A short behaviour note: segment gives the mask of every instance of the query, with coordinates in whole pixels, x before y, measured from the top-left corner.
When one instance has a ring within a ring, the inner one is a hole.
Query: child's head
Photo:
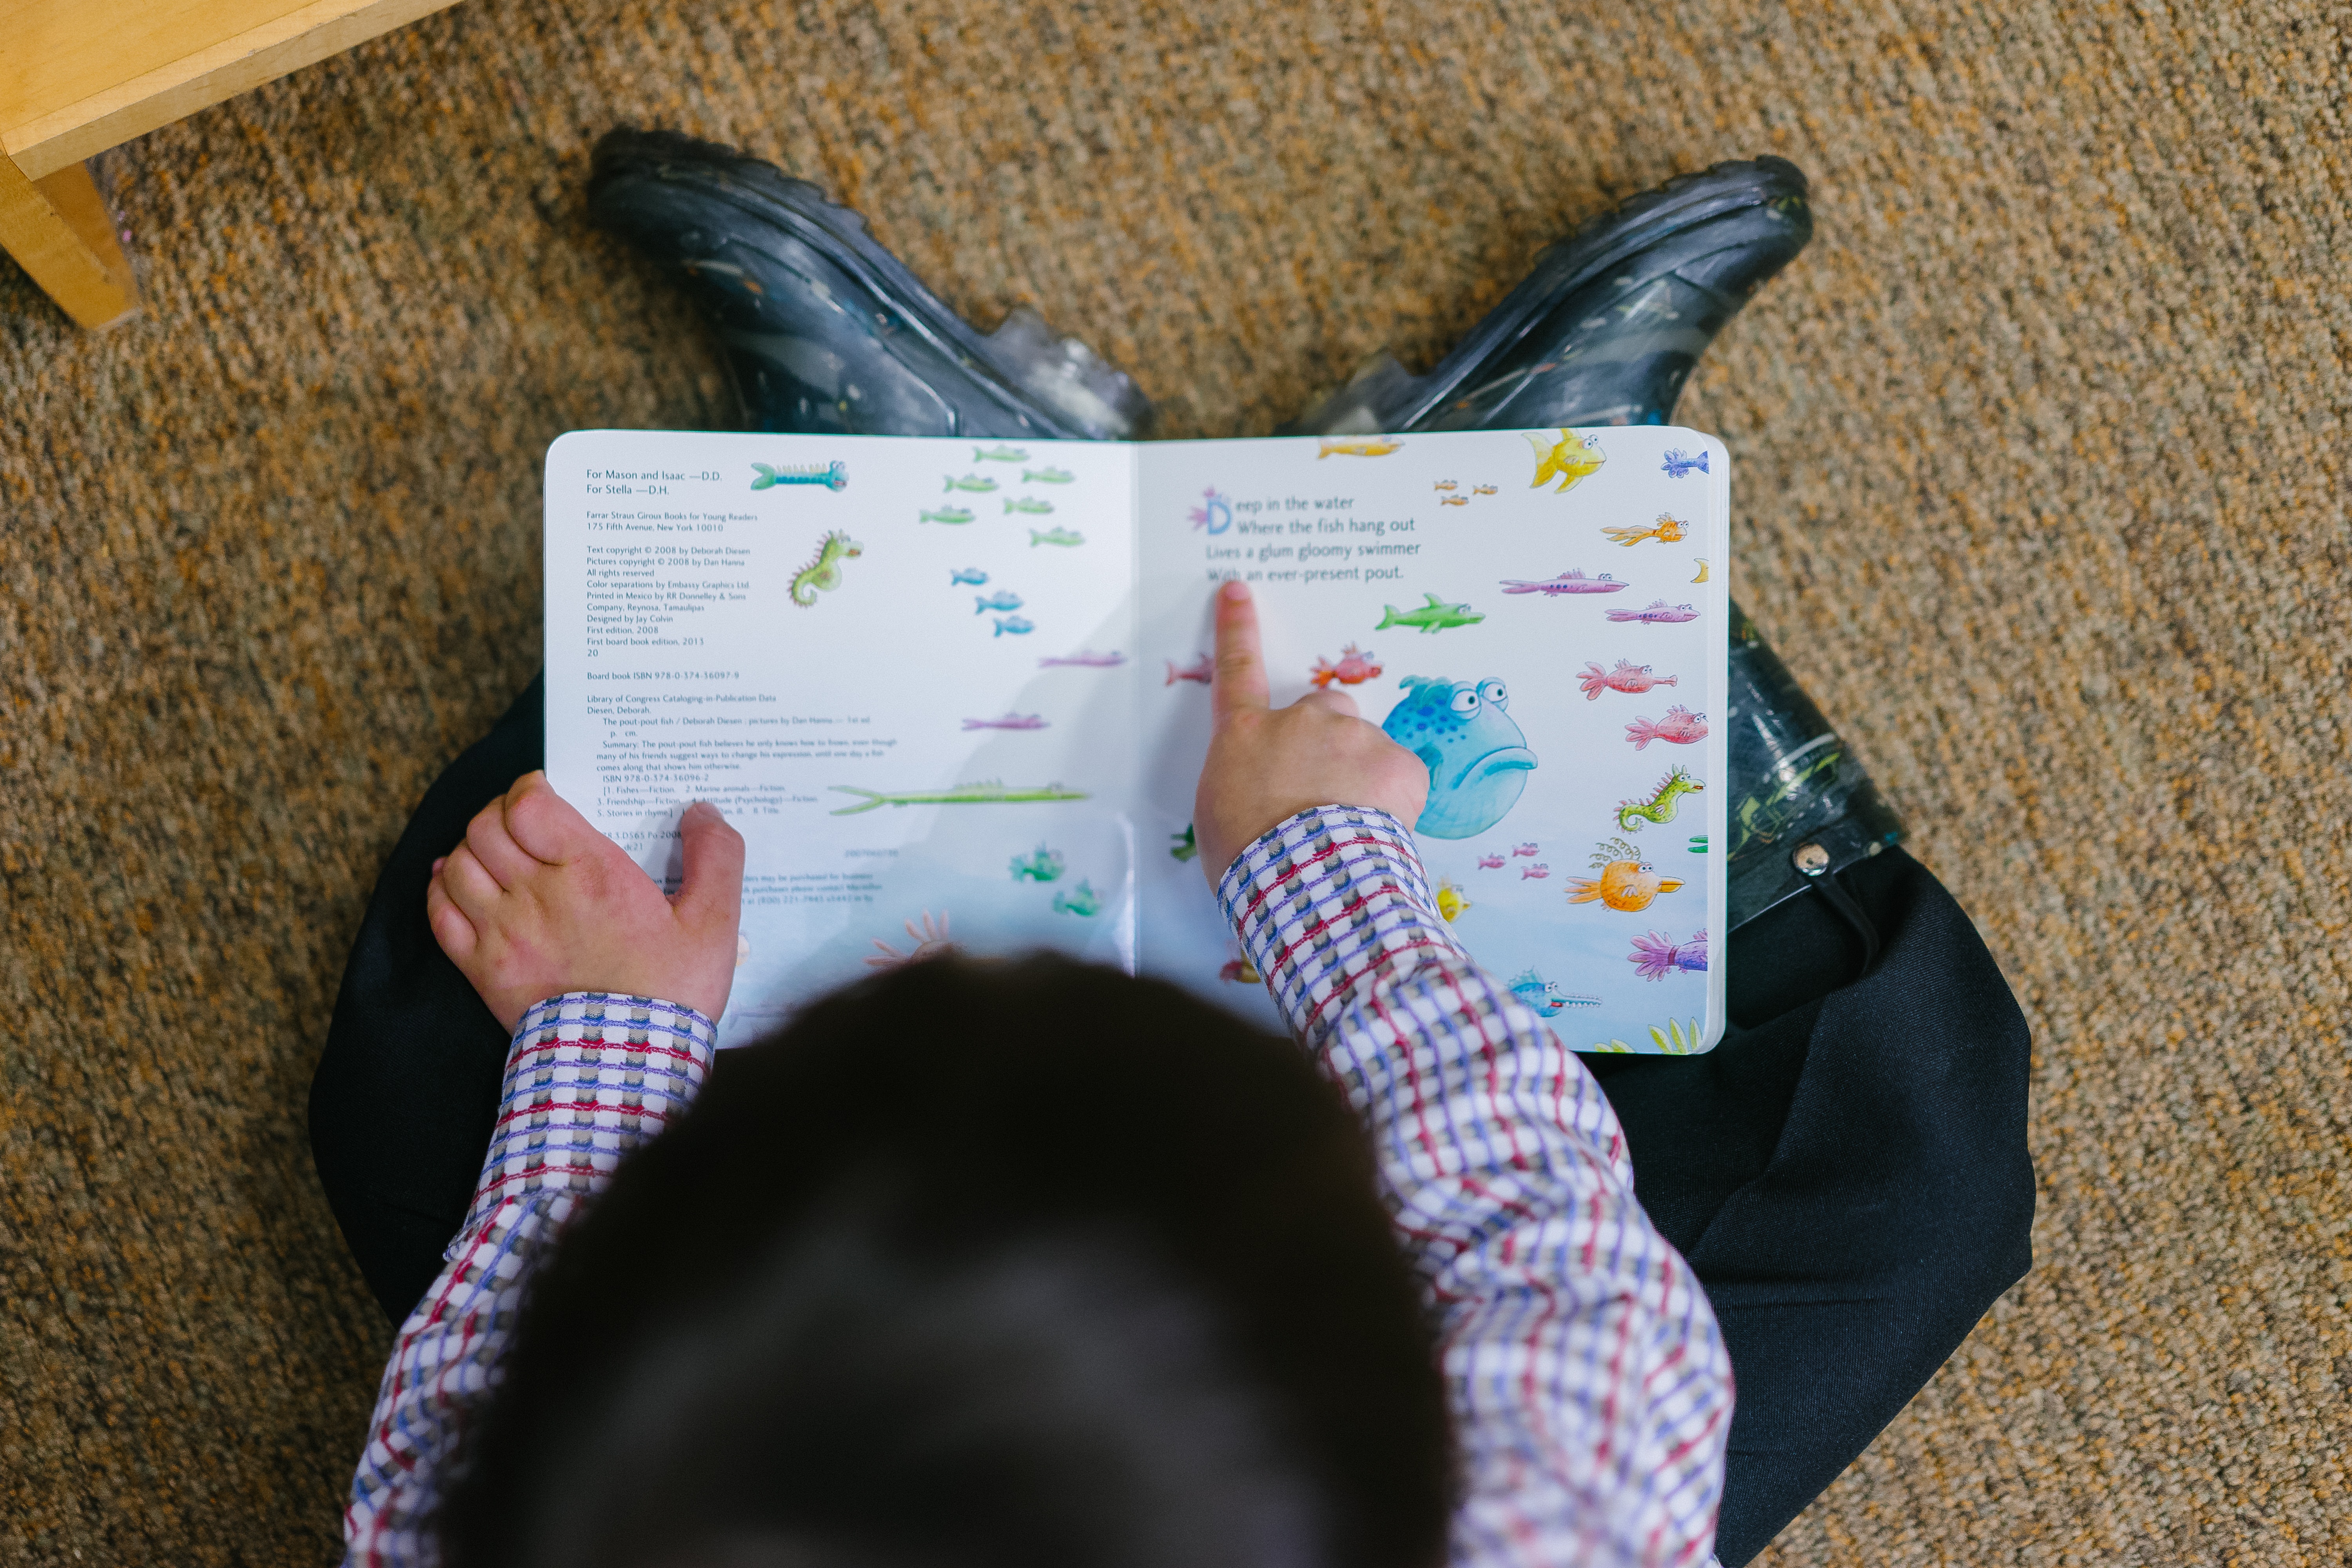
[[[440,1525],[453,1567],[863,1568],[1432,1565],[1443,1557],[1452,1477],[1446,1410],[1430,1328],[1379,1199],[1360,1126],[1297,1047],[1167,985],[1043,956],[1008,964],[914,963],[814,1004],[768,1041],[724,1055],[692,1110],[635,1155],[551,1255],[522,1312],[501,1387],[472,1432]]]

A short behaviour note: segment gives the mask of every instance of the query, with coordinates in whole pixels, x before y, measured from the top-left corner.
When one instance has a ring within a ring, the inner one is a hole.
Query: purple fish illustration
[[[1633,939],[1633,951],[1627,959],[1635,964],[1641,979],[1658,982],[1673,972],[1705,973],[1708,967],[1708,935],[1704,927],[1682,943],[1672,942],[1663,932],[1654,931]]]
[[[990,730],[1033,731],[1048,727],[1048,722],[1036,714],[1021,715],[1009,711],[998,719],[964,719],[961,725],[964,731]]]
[[[1689,604],[1670,606],[1661,598],[1641,611],[1620,609],[1608,611],[1606,618],[1612,622],[1637,622],[1646,624],[1678,624],[1698,619],[1698,612]]]
[[[1549,864],[1538,862],[1522,868],[1522,879],[1541,879],[1549,877]]]
[[[1669,478],[1679,479],[1687,476],[1690,472],[1709,473],[1708,454],[1703,450],[1695,457],[1684,450],[1678,448],[1664,451],[1662,469]]]
[[[1068,667],[1096,668],[1113,668],[1126,663],[1124,653],[1116,651],[1098,652],[1087,649],[1082,649],[1069,656],[1040,658],[1040,668]]]
[[[1518,580],[1504,580],[1502,586],[1507,595],[1541,594],[1549,596],[1567,595],[1606,594],[1619,592],[1629,585],[1604,573],[1596,577],[1589,577],[1579,569],[1572,569],[1552,579],[1538,581]]]

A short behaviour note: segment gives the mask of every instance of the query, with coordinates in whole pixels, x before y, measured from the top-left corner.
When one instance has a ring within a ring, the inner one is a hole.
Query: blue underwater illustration
[[[951,569],[950,585],[963,584],[984,585],[989,582],[989,575],[984,570],[967,567]]]
[[[1555,1016],[1570,1005],[1597,1006],[1601,1005],[1601,998],[1562,992],[1556,983],[1547,981],[1535,970],[1528,969],[1514,978],[1509,988],[1523,1002],[1543,1017]]]
[[[1008,634],[1025,635],[1035,629],[1033,623],[1019,616],[1004,616],[994,620],[995,630],[992,636],[1001,637]]]
[[[1704,450],[1694,456],[1680,448],[1673,448],[1663,452],[1663,471],[1670,478],[1680,479],[1694,471],[1704,473],[1709,472],[1707,453]]]
[[[1009,612],[1020,609],[1024,603],[1021,597],[1009,590],[1000,590],[991,595],[976,596],[976,614],[992,611]]]
[[[1496,826],[1518,800],[1538,758],[1526,746],[1524,733],[1507,713],[1507,692],[1503,681],[1491,677],[1474,683],[1413,676],[1401,682],[1409,694],[1383,720],[1383,732],[1420,758],[1430,770],[1430,790],[1425,808],[1413,826],[1416,832],[1439,839],[1469,838]]]

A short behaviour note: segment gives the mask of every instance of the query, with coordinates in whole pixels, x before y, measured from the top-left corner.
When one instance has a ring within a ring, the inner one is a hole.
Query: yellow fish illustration
[[[1555,477],[1560,481],[1553,493],[1563,493],[1600,468],[1606,460],[1597,436],[1580,437],[1563,427],[1555,442],[1539,434],[1528,433],[1527,437],[1535,451],[1538,463],[1530,488],[1540,488]]]
[[[1602,531],[1608,537],[1623,546],[1629,547],[1643,540],[1652,539],[1669,543],[1678,542],[1685,537],[1688,523],[1662,513],[1652,527],[1645,529],[1624,526],[1605,527]]]
[[[1389,454],[1401,449],[1402,442],[1384,437],[1375,436],[1340,439],[1324,438],[1318,455],[1318,460],[1333,455],[1342,455],[1371,458]]]
[[[1696,558],[1698,568],[1697,574],[1690,581],[1695,584],[1704,583],[1708,580],[1708,566],[1706,558]]]
[[[1475,907],[1459,888],[1450,882],[1442,882],[1436,895],[1436,904],[1443,919],[1449,923],[1456,920],[1460,914]]]

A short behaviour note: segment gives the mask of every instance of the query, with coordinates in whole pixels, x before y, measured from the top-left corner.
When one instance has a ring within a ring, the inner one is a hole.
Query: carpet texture
[[[1737,454],[1740,595],[1911,821],[1915,848],[1976,915],[2034,1026],[2038,1262],[1926,1392],[1767,1555],[1776,1564],[2342,1564],[2352,1551],[2352,1206],[2347,1046],[2347,597],[2352,14],[2321,0],[1558,5],[1209,0],[1068,5],[473,1],[98,159],[147,296],[140,320],[85,336],[0,262],[0,1563],[265,1564],[323,1562],[387,1342],[311,1175],[302,1097],[363,898],[411,804],[538,667],[540,455],[567,427],[725,425],[719,367],[682,303],[583,219],[587,148],[615,122],[664,123],[756,150],[863,208],[882,238],[983,326],[1024,301],[1131,369],[1163,405],[1162,435],[1262,434],[1384,342],[1423,364],[1516,280],[1537,246],[1595,205],[1722,157],[1780,152],[1814,177],[1820,238],[1710,352],[1682,411]]]

